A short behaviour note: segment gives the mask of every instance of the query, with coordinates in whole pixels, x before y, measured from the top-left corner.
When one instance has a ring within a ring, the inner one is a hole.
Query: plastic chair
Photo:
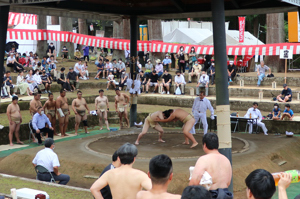
[[[232,121],[231,119],[231,124],[235,124],[235,127],[233,133],[235,133],[237,128],[239,124],[238,118],[236,121]],[[236,113],[232,113],[231,116],[235,116],[238,114]],[[239,131],[238,130],[238,132],[239,132]]]
[[[41,165],[37,165],[35,168],[36,174],[37,174],[36,179],[39,180],[38,177],[38,173],[49,173],[51,177],[50,182],[56,183],[56,182],[52,174],[49,170],[42,166]]]

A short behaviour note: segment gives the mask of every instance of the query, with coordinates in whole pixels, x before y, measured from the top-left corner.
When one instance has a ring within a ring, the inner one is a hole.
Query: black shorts
[[[169,87],[173,86],[172,85],[172,83],[166,83],[169,84]],[[164,84],[163,87],[165,87]]]

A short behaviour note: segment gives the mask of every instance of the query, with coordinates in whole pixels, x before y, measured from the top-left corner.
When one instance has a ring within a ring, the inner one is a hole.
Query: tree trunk
[[[40,58],[41,60],[43,56],[46,55],[47,47],[48,47],[47,44],[47,40],[43,40],[41,41],[37,41],[37,53]],[[37,18],[37,29],[47,29],[47,16],[45,15],[38,15]]]
[[[283,43],[284,41],[285,36],[284,27],[284,13],[279,13],[277,14],[268,14],[266,15],[267,33],[267,38],[266,42],[267,44],[276,43]],[[284,70],[284,60],[280,60],[278,56],[268,56],[266,60],[266,66],[267,64],[271,68],[272,72],[283,72]]]
[[[158,41],[162,41],[163,39],[162,35],[161,20],[148,20],[148,25],[149,41],[157,40]],[[154,62],[158,59],[161,59],[161,62],[164,56],[164,53],[156,52],[150,52],[150,58],[154,66],[155,64],[156,66],[156,62]]]
[[[123,21],[119,23],[115,22],[113,22],[113,38],[120,39],[130,39],[130,20],[127,19],[123,19]],[[114,49],[113,54],[113,59],[117,59],[122,58],[123,62],[125,62],[125,54],[124,50],[118,50]]]
[[[254,18],[253,21],[253,35],[258,39],[259,39],[258,36],[258,32],[259,20],[259,16],[258,16]],[[254,71],[255,69],[255,59],[253,59],[255,58],[251,59],[249,67],[250,67],[249,71]]]
[[[61,31],[65,31],[72,32],[73,27],[72,26],[72,18],[60,17],[60,23]],[[60,42],[60,49],[62,49],[64,45],[68,49],[68,53],[71,58],[74,58],[74,44],[70,42]],[[61,56],[61,53],[60,54]]]
[[[85,19],[78,19],[78,24],[79,34],[89,35],[88,34],[87,20]],[[82,45],[79,45],[79,49],[80,51],[83,47]]]
[[[59,17],[57,16],[51,16],[51,25],[59,25]]]

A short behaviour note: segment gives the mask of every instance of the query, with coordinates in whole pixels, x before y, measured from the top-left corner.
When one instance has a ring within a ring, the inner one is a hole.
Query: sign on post
[[[293,59],[293,54],[292,50],[284,49],[282,50],[280,50],[280,59],[285,59],[285,82],[286,84],[287,72],[287,60],[289,59]]]

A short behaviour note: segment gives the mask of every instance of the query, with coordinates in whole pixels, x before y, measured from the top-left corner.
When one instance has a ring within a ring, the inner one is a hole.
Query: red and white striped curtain
[[[8,25],[17,25],[22,24],[33,25],[37,25],[37,15],[31,14],[19,13],[9,12],[9,16]]]

